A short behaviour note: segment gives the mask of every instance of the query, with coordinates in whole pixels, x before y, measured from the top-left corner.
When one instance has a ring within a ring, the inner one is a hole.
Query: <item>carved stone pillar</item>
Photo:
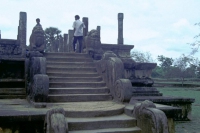
[[[85,28],[83,30],[83,37],[86,36],[87,36],[88,30],[88,18],[87,17],[83,17],[82,20],[83,23],[84,21]]]
[[[101,34],[100,36],[101,27],[99,26],[97,26],[96,31],[97,29],[98,33],[100,39],[101,41]]]
[[[20,12],[20,17],[18,31],[18,39],[20,40],[18,40],[22,49],[22,56],[25,56],[26,48],[26,36],[27,22],[27,16],[26,12]]]
[[[69,52],[72,51],[73,51],[73,45],[72,47],[73,43],[72,45],[73,41],[74,31],[72,30],[68,30],[68,40],[66,41],[68,41],[67,45],[68,43],[68,48]]]
[[[116,44],[121,45],[123,45],[124,41],[123,43],[123,17],[124,17],[123,13],[118,13],[118,43]]]
[[[69,48],[67,44],[68,38],[68,34],[64,34],[64,51],[62,52],[69,52]]]

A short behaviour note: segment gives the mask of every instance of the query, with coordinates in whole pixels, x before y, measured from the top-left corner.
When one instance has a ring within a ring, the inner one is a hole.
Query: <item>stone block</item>
[[[44,57],[32,57],[30,63],[30,78],[32,79],[35,74],[46,74],[46,58]]]
[[[62,108],[55,108],[48,110],[46,114],[45,121],[44,125],[45,125],[44,129],[46,130],[45,133],[68,133],[68,124],[65,118],[65,110]]]
[[[36,74],[33,79],[31,93],[31,97],[34,102],[46,102],[47,100],[48,95],[49,91],[49,77],[47,75],[41,74]]]
[[[168,120],[164,112],[158,109],[156,109],[156,107],[154,103],[150,101],[146,100],[144,102],[137,104],[134,106],[133,115],[137,120],[137,126],[141,128],[142,129],[142,133],[169,133],[168,124]]]

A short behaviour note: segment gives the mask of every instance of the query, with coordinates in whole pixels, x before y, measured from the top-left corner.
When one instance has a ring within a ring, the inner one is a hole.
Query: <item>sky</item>
[[[19,24],[19,14],[21,11],[27,13],[27,45],[29,45],[28,41],[32,30],[36,23],[36,18],[40,18],[43,29],[50,27],[56,27],[62,31],[62,34],[67,33],[69,29],[72,29],[72,25],[74,20],[74,16],[78,14],[81,17],[89,17],[89,31],[96,28],[97,26],[101,26],[101,42],[106,43],[117,44],[118,30],[118,22],[117,17],[118,13],[124,13],[123,28],[124,44],[130,45],[134,45],[134,50],[151,53],[153,58],[156,59],[158,55],[163,55],[172,58],[178,58],[183,54],[188,55],[191,51],[191,47],[188,43],[194,42],[194,36],[200,33],[200,28],[193,24],[200,22],[200,0],[39,0],[0,0],[0,21],[1,39],[17,39],[17,28]],[[199,57],[200,51],[194,56]]]

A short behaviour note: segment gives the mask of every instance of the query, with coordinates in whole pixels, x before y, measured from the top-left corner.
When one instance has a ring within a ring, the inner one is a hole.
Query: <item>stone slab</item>
[[[112,101],[90,102],[81,102],[61,103],[48,103],[46,104],[46,108],[35,108],[25,99],[0,99],[0,122],[5,121],[9,122],[14,121],[21,121],[40,120],[44,120],[46,112],[50,109],[56,107],[56,106],[64,108],[67,117],[93,117],[110,115],[117,115],[123,113],[124,105],[122,104],[116,103]]]
[[[141,129],[137,127],[133,127],[135,128],[116,128],[102,129],[92,130],[88,130],[74,131],[69,131],[69,133],[141,133]]]
[[[176,115],[181,113],[182,111],[182,109],[177,107],[168,106],[168,105],[157,104],[153,103],[155,104],[157,109],[162,110],[168,118],[174,118],[175,116]],[[136,103],[141,103],[141,101],[139,102],[138,101],[134,104],[130,104],[126,105],[125,110],[124,108],[125,114],[126,114],[130,116],[132,116],[132,112],[134,109],[134,107]]]
[[[165,96],[135,96],[133,97],[132,97],[130,101],[132,100],[136,100],[140,101],[149,100],[156,103],[192,103],[196,100],[192,98],[181,97]]]

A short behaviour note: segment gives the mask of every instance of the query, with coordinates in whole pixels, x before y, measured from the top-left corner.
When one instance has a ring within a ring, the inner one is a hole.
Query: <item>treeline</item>
[[[157,66],[152,72],[152,77],[155,78],[167,78],[165,79],[174,78],[179,78],[183,80],[186,78],[200,78],[200,62],[198,58],[194,58],[193,56],[185,56],[184,54],[182,55],[178,58],[173,59],[173,58],[162,56],[164,55],[158,55],[157,60],[154,60],[149,52],[143,52],[135,51],[130,53],[133,59],[137,62],[159,62]]]

